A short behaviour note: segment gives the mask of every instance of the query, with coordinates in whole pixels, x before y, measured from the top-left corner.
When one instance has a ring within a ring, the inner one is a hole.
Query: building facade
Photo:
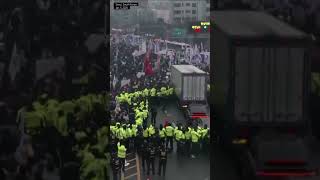
[[[163,19],[165,23],[170,24],[180,24],[192,21],[205,21],[209,20],[210,16],[210,0],[111,0],[110,10],[111,12],[111,24],[121,24],[130,25],[140,23],[149,23],[156,22],[159,18]],[[140,7],[134,7],[129,10],[113,10],[113,2],[138,2]]]
[[[155,9],[166,9],[171,11],[172,17],[172,22],[178,23],[182,23],[190,21],[200,21],[209,20],[210,16],[210,0],[157,0],[149,0],[148,4],[150,8]]]
[[[148,9],[148,0],[111,0],[110,3],[111,3],[110,8],[110,17],[111,27],[116,27],[113,25],[126,26],[130,26],[135,25],[141,23],[151,23],[155,21],[155,18],[152,9]],[[115,10],[113,6],[115,2],[138,2],[140,6],[136,7],[131,7],[131,9],[127,10]]]

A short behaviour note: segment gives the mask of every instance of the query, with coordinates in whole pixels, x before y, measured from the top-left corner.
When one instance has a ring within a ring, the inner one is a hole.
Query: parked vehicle
[[[201,119],[206,121],[203,123],[209,124],[209,108],[207,104],[207,73],[192,65],[171,65],[171,82],[175,90],[175,92],[179,100],[179,106],[183,109],[185,114],[187,118],[196,119]]]
[[[241,172],[245,179],[252,179],[261,176],[311,176],[315,175],[314,167],[310,164],[309,150],[305,140],[310,130],[310,121],[308,117],[308,106],[310,87],[310,60],[308,54],[310,41],[306,34],[297,30],[267,14],[261,12],[247,11],[214,11],[213,16],[213,36],[211,44],[214,50],[212,68],[214,86],[213,97],[214,116],[213,127],[219,137],[221,145],[234,151],[240,163]]]

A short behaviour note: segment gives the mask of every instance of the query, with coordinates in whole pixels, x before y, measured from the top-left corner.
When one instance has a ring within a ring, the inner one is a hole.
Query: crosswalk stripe
[[[132,166],[124,170],[126,171],[135,167],[137,166],[135,165],[133,166]]]
[[[139,161],[138,156],[136,153],[132,155],[135,155],[135,158],[129,160],[128,158],[126,162],[128,162],[126,163],[133,162],[133,165],[125,169],[126,172],[131,169],[136,168],[136,172],[132,172],[134,173],[126,176],[122,171],[121,176],[121,180],[123,180],[131,178],[135,176],[137,176],[136,180],[141,180],[139,165]],[[132,161],[136,161],[135,164],[134,166],[134,162]]]
[[[132,177],[137,175],[137,173],[133,173],[135,174],[131,174],[131,175],[124,178],[124,179],[128,179]]]
[[[134,159],[136,158],[129,160],[127,160],[128,163],[133,161],[137,159]]]

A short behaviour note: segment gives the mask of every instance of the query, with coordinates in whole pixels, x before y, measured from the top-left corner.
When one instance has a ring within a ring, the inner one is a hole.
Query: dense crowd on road
[[[162,110],[166,113],[166,103],[174,98],[174,89],[170,85],[170,79],[169,74],[171,65],[169,56],[162,56],[160,62],[156,60],[159,57],[148,50],[145,55],[133,57],[132,53],[136,50],[139,50],[139,46],[134,46],[122,39],[120,42],[111,42],[111,83],[111,121],[110,131],[111,139],[111,162],[114,179],[119,179],[121,172],[125,172],[126,160],[127,153],[137,153],[142,163],[142,169],[144,174],[151,175],[155,175],[155,160],[158,160],[158,175],[165,175],[167,159],[167,154],[173,151],[174,141],[176,145],[176,150],[179,155],[188,157],[189,156],[194,157],[202,151],[208,154],[209,146],[210,133],[208,126],[201,127],[196,124],[190,119],[186,120],[187,124],[177,123],[177,120],[173,119],[167,120],[156,124],[157,108],[162,106]],[[160,63],[160,68],[153,68],[150,74],[146,73],[146,60],[150,60],[153,67]],[[174,60],[171,62],[178,62]]]
[[[108,133],[107,123],[105,89],[106,91],[106,75],[108,63],[103,42],[93,49],[87,43],[92,34],[103,34],[104,20],[104,1],[89,1],[85,0],[75,1],[47,0],[15,1],[5,0],[0,2],[0,73],[0,117],[0,180],[8,180],[46,180],[81,179],[107,178],[108,154],[106,150]],[[64,62],[64,67],[48,73],[43,70],[46,75],[39,78],[38,73],[39,69],[38,62],[50,60],[52,66],[61,58]],[[99,164],[98,168],[91,167]],[[19,55],[20,59],[14,58]]]

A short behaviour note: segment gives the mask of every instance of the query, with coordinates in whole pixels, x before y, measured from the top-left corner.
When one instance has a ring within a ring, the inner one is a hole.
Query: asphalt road
[[[209,155],[202,154],[194,159],[190,157],[183,156],[178,158],[178,156],[176,153],[176,145],[174,142],[174,149],[172,153],[168,154],[166,173],[165,177],[157,175],[158,167],[158,163],[157,159],[155,164],[156,176],[150,176],[148,177],[141,172],[141,180],[147,180],[148,178],[151,180],[210,180],[210,159]],[[160,123],[164,124],[166,120],[170,122],[176,122],[178,121],[184,124],[185,120],[183,115],[177,107],[176,102],[169,102],[166,104],[165,111],[163,111],[162,106],[157,106],[156,126],[159,127]]]
[[[240,177],[238,173],[235,160],[231,158],[233,157],[216,144],[213,143],[211,153],[211,165],[210,162],[210,157],[206,156],[202,156],[195,159],[191,159],[186,157],[178,161],[175,153],[169,156],[167,168],[167,178],[160,178],[156,176],[150,178],[157,180],[183,180],[203,180],[207,178],[215,180],[245,180]],[[157,123],[156,121],[157,126],[167,120],[170,122],[175,121],[184,122],[184,118],[182,114],[178,109],[175,102],[170,102],[166,105],[165,112],[163,112],[162,106],[158,106]],[[311,163],[320,169],[320,142],[315,141],[311,141],[310,145],[311,153],[310,157],[311,159]],[[261,178],[258,180],[320,180],[320,175],[315,177],[307,177],[279,178]],[[143,178],[148,179],[142,175],[142,180]],[[211,169],[211,175],[210,172],[210,167]],[[157,171],[157,164],[156,169]]]
[[[213,143],[210,156],[208,155],[201,155],[194,159],[187,157],[182,157],[178,158],[174,148],[173,152],[168,155],[168,158],[166,171],[166,175],[165,177],[157,175],[158,167],[158,162],[156,159],[155,167],[155,171],[156,175],[147,176],[142,173],[141,161],[140,163],[139,160],[131,161],[133,164],[129,166],[130,172],[127,172],[124,179],[135,180],[182,180],[247,180],[241,178],[238,173],[235,160],[231,158],[233,157],[216,144]],[[159,127],[159,124],[167,120],[170,122],[184,122],[184,118],[182,114],[178,109],[174,102],[169,102],[166,106],[165,111],[163,111],[162,106],[157,106],[158,113],[157,115],[156,126]],[[316,166],[320,167],[320,143],[315,141],[311,143],[312,151],[311,157],[312,161]],[[274,178],[261,178],[258,180],[320,180],[319,176],[315,177],[307,178],[288,178],[284,179]],[[130,177],[131,174],[140,174],[140,177],[135,175]],[[135,168],[130,168],[130,167],[135,165]]]

